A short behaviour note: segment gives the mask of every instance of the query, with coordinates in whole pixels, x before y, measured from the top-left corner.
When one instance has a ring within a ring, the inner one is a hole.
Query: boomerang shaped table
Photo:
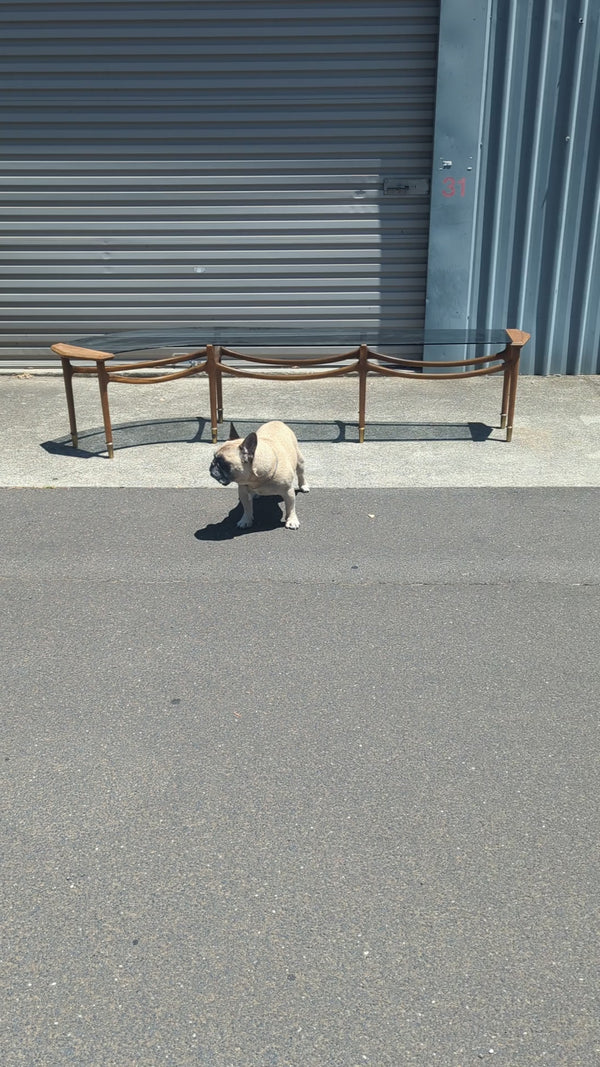
[[[78,440],[72,380],[77,375],[95,375],[98,379],[108,457],[113,459],[114,453],[108,394],[108,383],[152,384],[200,374],[208,377],[212,440],[217,443],[218,424],[223,418],[223,376],[298,381],[357,374],[359,385],[359,442],[364,442],[366,422],[366,387],[369,374],[413,379],[421,381],[503,374],[500,427],[506,430],[506,442],[512,439],[520,354],[530,335],[517,329],[467,330],[439,330],[366,328],[351,326],[322,328],[242,326],[210,324],[196,327],[108,333],[52,344],[52,351],[61,358],[73,447],[77,447]],[[479,350],[477,354],[468,358],[453,358],[461,347]],[[116,358],[134,352],[142,357],[130,362],[118,362]],[[429,359],[431,348],[438,354],[450,353],[450,359]],[[170,350],[169,355],[148,359],[147,353]],[[159,371],[146,377],[131,372],[142,370]],[[400,354],[401,349],[410,349],[407,357]]]

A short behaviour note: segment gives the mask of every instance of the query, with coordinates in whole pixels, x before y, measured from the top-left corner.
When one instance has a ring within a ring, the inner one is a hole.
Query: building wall
[[[0,145],[0,223],[4,237],[0,257],[0,359],[28,361],[53,358],[48,344],[104,331],[221,322],[322,326],[344,323],[422,326],[424,316],[439,0],[217,0],[0,0],[0,107],[4,118]]]
[[[364,322],[404,325],[517,327],[533,334],[522,363],[527,373],[600,373],[600,5],[597,0],[440,0],[389,0],[297,0],[293,3],[195,0],[0,0],[0,91],[4,122],[0,174],[2,317],[0,358],[22,364],[49,357],[49,341],[110,329],[235,316],[253,322]]]
[[[428,324],[434,326],[452,317],[454,324],[507,325],[529,331],[533,337],[524,352],[523,371],[538,374],[600,373],[600,6],[596,0],[442,0],[429,262]],[[443,200],[438,186],[442,174],[460,176],[474,177],[465,197]],[[463,110],[451,112],[450,103],[456,97],[452,77],[457,68],[463,70]],[[473,39],[475,62],[459,67],[467,35]],[[441,172],[442,158],[453,161],[453,169]]]

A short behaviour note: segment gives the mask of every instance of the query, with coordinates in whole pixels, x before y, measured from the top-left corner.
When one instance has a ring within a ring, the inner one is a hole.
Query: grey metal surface
[[[477,200],[480,194],[480,171],[478,166],[481,136],[481,90],[486,74],[486,44],[489,31],[489,13],[483,0],[469,4],[463,0],[443,0],[441,7],[431,194],[427,284],[426,327],[439,329],[450,326],[458,329],[477,324],[475,319],[470,321],[466,312],[472,280],[472,260],[475,236]],[[516,320],[513,327],[521,328]]]
[[[598,134],[600,115],[600,7],[592,0],[573,3],[568,0],[539,0],[531,6],[514,2],[500,5],[493,40],[485,169],[486,185],[480,222],[483,248],[477,307],[491,315],[503,305],[535,339],[525,365],[538,373],[597,373],[600,369],[600,186],[599,179],[600,145]]]
[[[436,144],[432,188],[432,243],[427,324],[435,327],[453,319],[457,325],[493,323],[499,317],[532,334],[532,340],[522,356],[525,373],[597,373],[600,369],[600,139],[600,7],[592,0],[443,0],[435,138]],[[465,27],[471,35],[477,23],[481,31],[473,62],[466,62]],[[455,179],[455,196],[442,200],[443,173]],[[465,197],[457,183],[467,177]],[[453,164],[445,173],[442,159]]]
[[[418,326],[423,323],[439,0],[415,4],[409,0],[296,0],[292,3],[158,2],[19,3],[0,3],[4,54],[0,74],[5,124],[2,142],[2,355],[6,361],[47,360],[47,343],[101,330],[227,318],[234,322],[346,323],[350,321]]]
[[[598,1047],[598,707],[599,695],[598,491],[324,491],[313,498],[311,526],[293,536],[272,528],[224,540],[218,494],[210,491],[103,490],[3,491],[1,560],[3,873],[1,1050],[4,1067],[160,1067],[360,1067],[479,1065],[590,1067]]]

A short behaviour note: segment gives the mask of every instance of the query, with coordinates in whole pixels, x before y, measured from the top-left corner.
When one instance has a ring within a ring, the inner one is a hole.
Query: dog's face
[[[229,460],[219,452],[215,454],[210,466],[209,471],[211,476],[222,485],[226,486],[230,484],[232,480],[231,469],[231,464]]]
[[[243,440],[238,436],[235,427],[231,423],[230,434],[230,439],[216,451],[209,469],[210,475],[222,485],[226,486],[233,482],[240,484],[244,484],[252,478],[252,465],[257,445],[257,435],[253,431]]]

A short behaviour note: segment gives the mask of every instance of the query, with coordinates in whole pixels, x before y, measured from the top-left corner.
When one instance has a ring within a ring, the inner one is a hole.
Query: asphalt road
[[[463,489],[317,490],[298,501],[300,531],[284,531],[267,500],[259,529],[240,534],[228,514],[236,495],[225,489],[1,489],[2,695],[3,900],[1,1062],[46,1067],[364,1067],[501,1065],[586,1067],[600,1062],[598,905],[600,634],[600,489]]]

